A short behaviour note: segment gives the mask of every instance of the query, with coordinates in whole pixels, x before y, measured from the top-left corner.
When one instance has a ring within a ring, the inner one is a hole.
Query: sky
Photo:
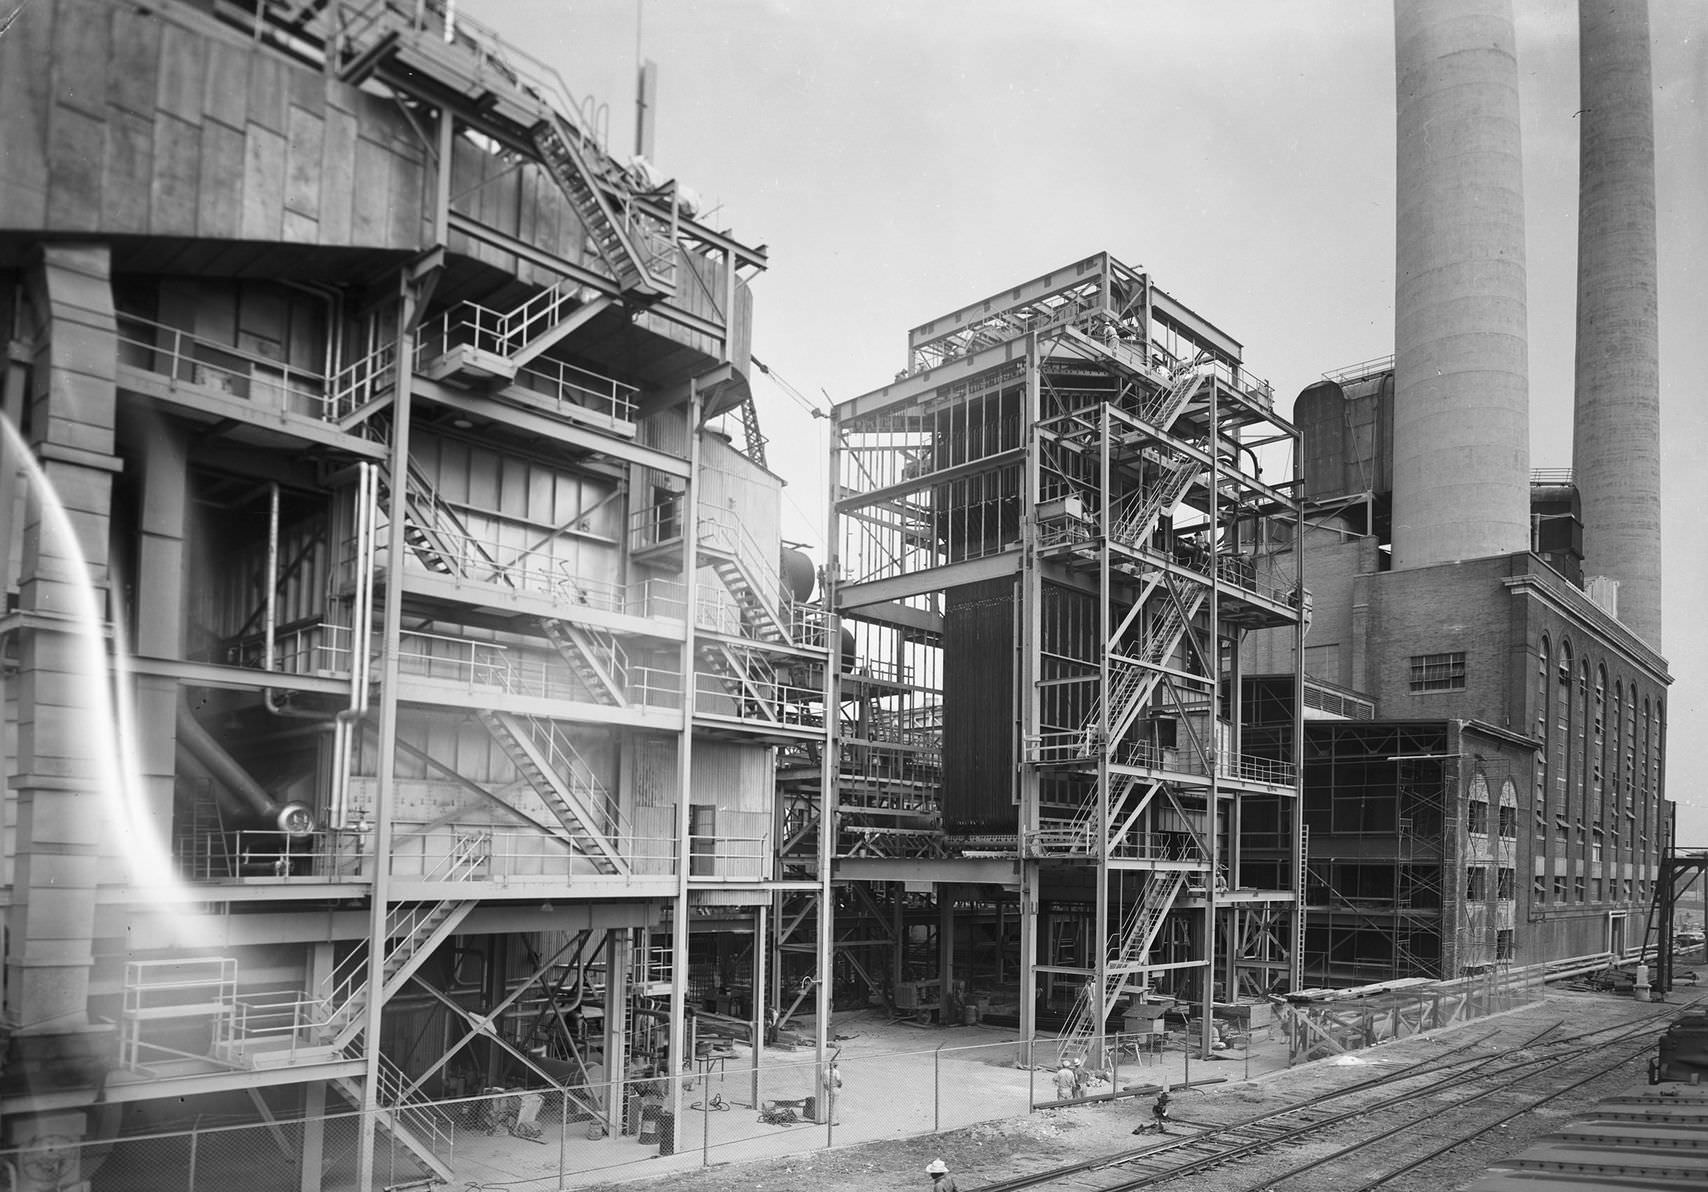
[[[1392,6],[1372,0],[462,0],[458,8],[558,69],[573,92],[608,104],[612,146],[633,147],[636,61],[659,65],[655,165],[703,197],[710,224],[769,250],[770,269],[755,280],[754,354],[784,382],[753,378],[772,468],[787,480],[784,532],[824,559],[827,422],[810,414],[800,394],[822,408],[885,385],[906,363],[906,329],[1100,250],[1150,272],[1160,286],[1243,342],[1248,370],[1271,380],[1283,405],[1323,373],[1393,351],[1395,119]],[[1675,679],[1669,714],[1668,794],[1679,803],[1680,843],[1708,845],[1708,754],[1691,749],[1708,704],[1708,621],[1700,613],[1708,571],[1698,444],[1708,443],[1708,336],[1700,325],[1708,285],[1708,2],[1651,0],[1657,154],[1665,653]],[[1533,467],[1570,467],[1577,179],[1577,38],[1574,0],[1515,0],[1524,144]]]

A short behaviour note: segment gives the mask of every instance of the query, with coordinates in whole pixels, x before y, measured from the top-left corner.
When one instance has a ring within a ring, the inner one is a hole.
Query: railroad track
[[[1029,1173],[984,1185],[980,1192],[1016,1192],[1020,1189],[1071,1189],[1075,1192],[1126,1192],[1155,1187],[1227,1165],[1254,1154],[1303,1145],[1348,1122],[1391,1111],[1403,1119],[1408,1106],[1416,1111],[1414,1122],[1443,1117],[1444,1105],[1463,1107],[1510,1090],[1542,1074],[1585,1062],[1585,1057],[1616,1052],[1618,1057],[1540,1100],[1530,1099],[1502,1120],[1509,1120],[1596,1078],[1646,1049],[1656,1033],[1656,1020],[1679,1009],[1667,1005],[1636,1022],[1550,1039],[1562,1024],[1554,1024],[1514,1047],[1508,1053],[1540,1052],[1516,1060],[1491,1063],[1489,1056],[1464,1054],[1493,1036],[1488,1033],[1427,1061],[1309,1099],[1298,1104],[1225,1125],[1206,1127],[1199,1133]],[[1297,1175],[1317,1171],[1312,1187],[1350,1187],[1336,1179],[1324,1184],[1321,1169],[1336,1160],[1349,1167],[1360,1152],[1399,1135],[1416,1140],[1403,1121],[1384,1127],[1379,1137],[1352,1143],[1329,1156],[1303,1162],[1290,1173],[1270,1176],[1251,1189],[1282,1188]],[[1477,1128],[1434,1150],[1436,1156],[1500,1125],[1478,1118]],[[1365,1188],[1375,1188],[1422,1164],[1427,1158],[1389,1172]],[[1360,1161],[1361,1177],[1369,1171],[1368,1155]],[[1643,1045],[1632,1051],[1627,1044],[1640,1037]]]

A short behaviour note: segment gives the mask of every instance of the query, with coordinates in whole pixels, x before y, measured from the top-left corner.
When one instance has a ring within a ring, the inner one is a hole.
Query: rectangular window
[[[1576,875],[1573,881],[1573,896],[1576,901],[1581,902],[1585,901],[1586,891],[1586,881],[1585,877],[1581,875]]]
[[[1598,902],[1603,901],[1603,879],[1599,877],[1591,878],[1591,897],[1593,901]]]
[[[1436,691],[1465,689],[1465,652],[1446,653],[1410,656],[1410,691],[1414,693]]]
[[[1510,929],[1501,929],[1496,932],[1496,960],[1511,960],[1514,955],[1514,931]]]
[[[1567,878],[1563,875],[1555,875],[1553,879],[1553,900],[1557,902],[1565,901],[1568,889]]]
[[[1487,869],[1480,866],[1467,867],[1466,901],[1479,902],[1487,898]]]
[[[1536,902],[1545,901],[1547,897],[1547,881],[1544,875],[1538,874],[1533,876],[1533,884],[1532,897]]]
[[[1505,901],[1513,900],[1516,895],[1516,869],[1508,867],[1502,867],[1497,870],[1497,899]]]

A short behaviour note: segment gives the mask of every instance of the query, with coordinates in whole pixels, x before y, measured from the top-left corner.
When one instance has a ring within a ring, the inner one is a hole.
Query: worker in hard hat
[[[1063,1059],[1053,1078],[1058,1100],[1069,1100],[1077,1095],[1078,1076],[1072,1059]]]
[[[948,1167],[942,1158],[936,1158],[924,1169],[931,1178],[931,1187],[934,1192],[958,1192],[958,1185],[952,1176],[948,1174]]]

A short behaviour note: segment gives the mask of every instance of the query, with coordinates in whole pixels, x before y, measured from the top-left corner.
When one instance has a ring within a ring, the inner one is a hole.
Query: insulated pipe
[[[263,670],[270,671],[275,670],[274,655],[277,620],[277,600],[280,506],[280,487],[277,481],[269,482],[269,522],[266,564],[266,588],[264,600],[264,647]]]
[[[1529,474],[1525,240],[1515,37],[1510,0],[1395,0],[1397,103],[1397,183],[1393,520],[1393,568],[1410,568],[1526,551],[1529,543]]]
[[[255,779],[227,753],[186,707],[180,707],[177,716],[177,742],[191,758],[234,795],[248,805],[259,815],[275,823],[280,832],[294,836],[304,835],[312,831],[314,826],[312,810],[303,803],[280,804],[257,783]]]
[[[1573,474],[1582,502],[1584,575],[1606,575],[1619,581],[1618,618],[1657,650],[1661,647],[1660,413],[1659,406],[1655,151],[1647,0],[1580,2],[1580,173]]]
[[[353,601],[350,666],[352,689],[350,706],[336,714],[333,756],[333,788],[328,819],[335,826],[342,826],[345,819],[350,766],[357,725],[367,713],[369,705],[369,641],[372,619],[374,508],[378,485],[376,465],[363,463],[358,465],[358,479],[354,510],[356,526],[355,564],[356,569]]]

